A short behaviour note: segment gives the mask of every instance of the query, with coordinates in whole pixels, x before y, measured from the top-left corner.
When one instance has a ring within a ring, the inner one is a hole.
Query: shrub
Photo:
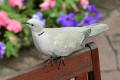
[[[22,47],[29,46],[30,46],[32,42],[32,38],[30,30],[26,25],[20,23],[23,22],[24,22],[31,18],[35,18],[41,20],[41,23],[42,21],[44,27],[50,28],[57,27],[70,27],[83,26],[97,23],[98,22],[101,20],[102,16],[94,5],[89,5],[89,4],[88,0],[0,0],[0,58],[6,57],[9,58],[12,56],[18,56],[19,49]]]

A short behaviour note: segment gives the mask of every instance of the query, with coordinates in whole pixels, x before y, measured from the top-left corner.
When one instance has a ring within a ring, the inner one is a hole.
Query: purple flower
[[[28,0],[24,0],[23,3],[26,4],[28,3]]]
[[[77,25],[80,26],[87,26],[88,25],[95,24],[97,21],[95,18],[87,13],[85,13],[85,18]]]
[[[5,53],[5,50],[6,48],[4,43],[0,42],[0,58],[3,58]]]
[[[92,13],[94,13],[98,12],[97,8],[93,5],[89,5],[88,8],[88,10]]]
[[[96,12],[95,17],[99,20],[103,19],[102,18],[102,15],[98,12]]]
[[[78,21],[74,19],[74,15],[75,17],[74,13],[69,13],[68,15],[62,14],[61,15],[58,19],[58,23],[62,25],[64,27],[68,27],[77,26],[78,25]]]
[[[102,19],[102,15],[98,12],[97,8],[93,5],[89,5],[88,8],[88,9],[91,13],[95,13],[95,18],[96,16],[97,20],[101,20]]]
[[[40,20],[42,24],[42,26],[45,26],[46,20],[41,18],[43,17],[41,16],[43,16],[41,12],[38,12],[31,17],[39,20]]]

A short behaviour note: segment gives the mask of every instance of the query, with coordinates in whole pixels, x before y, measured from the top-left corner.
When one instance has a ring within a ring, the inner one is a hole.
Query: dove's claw
[[[58,68],[59,70],[62,65],[65,66],[64,59],[64,57],[62,56],[60,57],[56,57],[58,58],[53,59],[53,57],[51,57],[47,60],[45,61],[46,65],[46,66],[50,64],[51,64],[52,67],[55,59],[56,62],[59,58],[59,64]]]
[[[49,59],[45,61],[46,65],[52,64],[50,65],[53,66],[53,57],[50,57]]]
[[[64,59],[64,58],[62,55],[60,58],[60,60],[58,68],[59,70],[62,64],[65,66]]]

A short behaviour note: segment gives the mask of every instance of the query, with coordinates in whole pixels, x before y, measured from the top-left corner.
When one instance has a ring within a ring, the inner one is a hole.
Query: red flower
[[[0,11],[0,28],[2,26],[6,26],[9,20],[7,13],[4,11]]]
[[[19,9],[22,8],[22,4],[24,0],[8,0],[11,6],[14,7],[18,7]]]
[[[44,0],[44,3],[40,4],[39,7],[44,11],[49,10],[49,9],[54,7],[56,5],[56,1],[54,0]]]

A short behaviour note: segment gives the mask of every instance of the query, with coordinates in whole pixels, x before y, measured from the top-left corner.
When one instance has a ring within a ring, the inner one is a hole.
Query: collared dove
[[[53,57],[66,56],[70,55],[71,53],[80,48],[82,44],[87,38],[91,36],[96,35],[108,29],[108,26],[105,24],[97,24],[81,27],[70,27],[54,28],[45,28],[42,26],[40,21],[36,19],[31,19],[26,22],[26,23],[30,28],[32,32],[32,35],[34,43],[37,49],[41,52],[47,55],[49,55]]]

